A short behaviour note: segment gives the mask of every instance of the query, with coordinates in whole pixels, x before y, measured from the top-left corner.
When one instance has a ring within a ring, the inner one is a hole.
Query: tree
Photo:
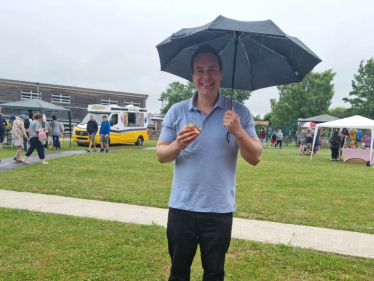
[[[251,94],[251,92],[247,90],[238,90],[234,89],[233,94],[233,100],[239,102],[239,103],[243,103],[250,98]],[[219,90],[221,94],[229,98],[231,98],[231,88],[220,88]]]
[[[172,82],[166,90],[161,95],[159,100],[166,104],[161,110],[161,113],[166,114],[172,105],[181,101],[187,100],[187,99],[191,98],[196,90],[193,82],[188,82],[185,84],[178,82]],[[242,103],[246,100],[248,100],[252,92],[245,90],[234,90],[233,95],[233,100]],[[227,97],[231,97],[231,89],[225,88],[218,88],[221,94]]]
[[[373,57],[367,61],[365,65],[363,60],[361,61],[359,66],[358,73],[354,75],[355,80],[352,80],[352,90],[349,94],[349,96],[356,96],[352,98],[343,98],[343,102],[349,102],[354,114],[358,114],[374,120],[374,61]]]
[[[187,82],[187,84],[185,84],[178,82],[172,82],[166,90],[167,91],[162,92],[161,97],[160,95],[160,100],[166,103],[165,107],[161,109],[161,113],[166,114],[167,112],[173,104],[186,100],[192,97],[195,91],[195,85],[191,82]]]
[[[353,114],[352,110],[350,108],[340,107],[335,107],[337,108],[330,109],[328,112],[328,114],[338,118],[346,118],[352,116]]]
[[[288,85],[277,86],[279,93],[279,100],[277,101],[274,99],[270,100],[271,106],[271,124],[277,126],[287,126],[289,119],[297,119],[302,117],[305,118],[327,113],[330,106],[332,98],[334,94],[334,84],[331,82],[336,74],[331,69],[321,73],[315,72],[310,72],[300,83]]]

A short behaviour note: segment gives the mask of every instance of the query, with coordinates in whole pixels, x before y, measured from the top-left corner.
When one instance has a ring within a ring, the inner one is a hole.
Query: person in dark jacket
[[[7,123],[2,114],[1,113],[1,106],[0,109],[0,148],[2,148],[3,141],[5,136],[5,127],[7,124]]]
[[[334,134],[330,140],[331,156],[331,160],[334,161],[338,161],[339,153],[339,149],[341,141],[341,139],[338,131],[335,131]]]
[[[106,117],[104,114],[100,129],[100,144],[101,148],[100,152],[104,152],[104,145],[106,149],[106,153],[107,153],[110,151],[108,150],[109,146],[109,138],[110,128],[110,124],[107,119],[107,115]]]
[[[98,130],[98,125],[96,121],[94,120],[94,116],[92,115],[91,114],[90,119],[87,124],[87,132],[89,136],[90,143],[88,149],[86,149],[87,152],[91,152],[90,151],[92,144],[94,147],[93,153],[97,151],[96,146],[95,140],[95,136]]]

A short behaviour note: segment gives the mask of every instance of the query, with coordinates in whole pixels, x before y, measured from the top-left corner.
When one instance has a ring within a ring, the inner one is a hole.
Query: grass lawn
[[[347,230],[374,234],[374,189],[372,183],[374,169],[363,165],[330,161],[329,151],[322,151],[311,162],[309,157],[299,156],[297,151],[274,149],[265,149],[261,163],[255,167],[246,164],[242,158],[238,159],[237,184],[237,208],[236,217]],[[167,208],[173,173],[173,163],[159,164],[156,159],[155,150],[127,150],[114,152],[104,155],[97,153],[58,158],[50,160],[50,165],[41,167],[38,163],[17,170],[0,173],[1,189],[59,195],[71,197],[128,203],[139,205]]]
[[[154,141],[150,140],[152,141],[145,141],[142,146],[138,146],[133,143],[129,144],[114,145],[109,148],[111,149],[117,150],[120,149],[139,149],[143,147],[155,147],[158,141]],[[63,141],[61,141],[61,147],[60,151],[85,150],[89,146],[85,146],[77,145],[73,140],[71,143],[71,147],[69,147],[70,142],[67,140]],[[14,157],[16,152],[16,148],[12,148],[5,145],[2,150],[1,148],[0,151],[0,159],[7,158],[12,158]],[[56,152],[56,150],[45,150],[45,153],[51,153]],[[22,150],[21,154],[22,158],[24,156],[26,152]],[[37,153],[35,149],[34,154],[36,154]],[[96,147],[100,147],[99,145]]]
[[[167,279],[170,263],[167,251],[167,243],[165,229],[159,226],[145,226],[50,214],[0,208],[0,279],[13,281],[26,280],[145,280],[155,281]],[[374,260],[346,257],[280,245],[273,245],[233,239],[226,260],[226,280],[238,280],[242,281],[253,280],[360,280],[374,280]],[[192,267],[191,280],[202,280],[201,257],[197,255]]]

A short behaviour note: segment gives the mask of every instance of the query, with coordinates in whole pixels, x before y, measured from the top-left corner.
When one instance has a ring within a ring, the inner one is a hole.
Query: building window
[[[53,93],[52,92],[51,97],[52,102],[64,103],[69,104],[71,103],[71,98],[69,94],[61,94]]]
[[[112,99],[102,98],[101,100],[101,104],[104,105],[118,105],[118,100]]]
[[[42,93],[40,92],[25,91],[21,91],[21,100],[36,99],[37,99],[41,100],[41,97]]]
[[[124,102],[124,106],[131,105],[137,106],[140,107],[140,101],[135,101],[125,100]]]

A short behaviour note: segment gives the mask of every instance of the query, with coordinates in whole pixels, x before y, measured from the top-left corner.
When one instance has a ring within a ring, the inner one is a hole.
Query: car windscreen
[[[102,117],[105,115],[108,119],[110,114],[111,113],[91,113],[89,112],[83,119],[81,122],[81,124],[87,124],[90,119],[91,114],[93,116],[95,121],[100,125],[102,121]]]

